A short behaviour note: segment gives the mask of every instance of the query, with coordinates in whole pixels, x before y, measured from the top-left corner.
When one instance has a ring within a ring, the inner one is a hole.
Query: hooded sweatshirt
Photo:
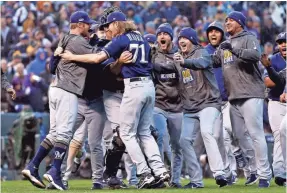
[[[216,51],[213,58],[214,67],[218,67],[222,66],[223,73],[224,79],[224,84],[227,90],[228,100],[231,101],[237,99],[260,98],[264,98],[264,90],[265,88],[263,83],[262,76],[258,67],[261,54],[260,47],[259,43],[254,35],[251,33],[243,30],[243,31],[226,41],[230,42],[232,46],[232,51],[220,49],[220,45]]]
[[[41,72],[45,71],[46,61],[47,57],[47,53],[44,49],[40,48],[36,53],[36,57],[35,58],[27,67],[28,72],[31,73],[35,74],[36,75],[40,75],[41,73]],[[45,55],[44,56],[41,60],[41,54]]]
[[[178,66],[180,74],[181,84],[181,89],[183,104],[183,108],[185,113],[196,113],[202,110],[207,107],[212,107],[216,108],[221,112],[221,99],[220,94],[216,80],[213,71],[211,57],[207,51],[201,46],[194,46],[190,53],[183,57],[185,58],[183,67]]]
[[[168,53],[164,53],[160,48],[158,48],[152,58],[152,63],[154,64],[153,73],[156,93],[155,106],[165,111],[174,112],[182,112],[182,108],[181,99],[179,91],[179,75],[176,67],[176,63],[173,58],[174,54],[179,50],[174,46]]]
[[[225,86],[224,87],[224,82],[223,73],[221,67],[218,67],[213,69],[216,80],[218,85],[222,100],[225,101],[229,100],[228,99]],[[208,27],[206,33],[208,38],[208,34],[210,30],[215,29],[221,32],[222,34],[222,38],[221,42],[225,40],[225,35],[223,27],[221,23],[217,21],[213,21]],[[212,55],[213,55],[216,50],[216,47],[213,46],[209,43],[205,48],[211,56]]]

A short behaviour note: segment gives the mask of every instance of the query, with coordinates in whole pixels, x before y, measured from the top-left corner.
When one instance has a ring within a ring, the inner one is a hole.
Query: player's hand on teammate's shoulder
[[[182,55],[181,54],[177,52],[177,53],[174,54],[174,60],[180,63],[180,65],[183,65],[184,63],[184,59]]]
[[[271,64],[270,60],[266,54],[262,54],[261,57],[261,63],[262,63],[265,68],[266,66],[266,68],[271,66]]]
[[[63,58],[61,59],[67,60],[71,60],[69,61],[73,60],[73,58],[74,54],[73,54],[69,51],[66,50],[65,52],[60,54],[59,56]]]
[[[125,64],[133,62],[132,61],[132,57],[133,57],[132,53],[128,51],[124,51],[121,55],[118,61],[120,64]]]

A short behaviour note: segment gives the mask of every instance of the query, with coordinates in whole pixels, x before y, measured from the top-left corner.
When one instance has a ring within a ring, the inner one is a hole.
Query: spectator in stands
[[[8,63],[8,68],[6,74],[9,77],[13,77],[16,72],[16,68],[17,64],[21,63],[22,61],[21,53],[19,51],[15,51],[17,52],[14,52],[12,57],[12,61]],[[11,80],[10,78],[9,80]]]
[[[28,16],[28,12],[31,11],[36,11],[36,9],[35,5],[31,3],[28,1],[23,1],[23,5],[18,8],[15,13],[13,19],[14,24],[17,28],[17,30],[20,34],[23,30],[23,26],[22,26],[24,22],[27,18]]]
[[[146,23],[145,26],[145,34],[155,34],[156,32],[156,27],[154,22],[152,21],[150,21]]]
[[[50,42],[54,43],[55,42],[59,39],[59,30],[58,26],[54,23],[52,23],[49,27],[48,29],[47,38]]]
[[[6,25],[6,18],[2,17],[1,20],[1,52],[1,56],[7,58],[9,53],[9,49],[10,51],[14,46],[16,44],[16,40],[15,35],[12,30],[11,30],[9,26]]]
[[[267,42],[272,42],[274,45],[275,41],[275,35],[278,34],[279,34],[279,30],[277,26],[274,24],[272,19],[271,16],[268,16],[264,18],[263,23],[263,27],[261,29],[261,33],[260,31],[261,37],[261,44],[263,45]]]
[[[40,75],[41,72],[45,71],[46,61],[47,57],[48,57],[47,53],[43,48],[39,48],[36,54],[35,58],[27,67],[28,73],[32,73],[36,75]]]
[[[132,20],[133,20],[136,25],[137,25],[140,32],[143,33],[144,33],[143,23],[141,17],[135,12],[135,8],[134,6],[130,4],[130,6],[129,4],[126,8],[126,12],[125,10],[127,18],[127,19]]]
[[[144,11],[142,18],[144,23],[146,23],[150,21],[154,21],[159,18],[161,18],[161,15],[158,10],[159,8],[157,4],[158,3],[152,3],[148,8],[148,9]]]
[[[207,7],[206,11],[207,11],[206,13],[208,17],[213,18],[214,18],[217,12],[217,2],[213,1],[209,1]]]
[[[17,97],[15,101],[13,102],[15,103],[14,106],[15,106],[18,104],[29,104],[28,99],[27,93],[25,91],[25,86],[26,88],[28,81],[29,83],[29,75],[28,77],[26,70],[25,72],[24,66],[22,63],[18,63],[16,66],[16,72],[13,78],[12,83],[13,87],[16,92]]]
[[[5,19],[6,17],[6,25],[9,27],[13,34],[15,38],[15,40],[19,41],[18,40],[18,37],[17,30],[13,23],[13,19],[12,21],[13,16],[10,14],[6,14]]]
[[[29,36],[26,34],[22,33],[20,36],[20,42],[16,44],[15,48],[9,52],[9,56],[8,59],[11,59],[11,55],[12,57],[15,53],[15,51],[18,51],[20,53],[21,59],[24,61],[21,61],[25,64],[23,65],[27,65],[28,64],[30,60],[29,56],[27,52],[27,49],[29,45]]]
[[[27,33],[28,28],[30,28],[34,29],[36,25],[36,17],[34,12],[33,11],[29,11],[28,14],[27,18],[23,23],[23,33]]]
[[[177,15],[180,15],[180,13],[177,7],[178,6],[173,5],[173,2],[171,1],[167,1],[163,3],[165,4],[164,5],[160,10],[160,11],[162,14],[163,18],[165,18],[167,23],[172,23],[174,19],[175,19]]]

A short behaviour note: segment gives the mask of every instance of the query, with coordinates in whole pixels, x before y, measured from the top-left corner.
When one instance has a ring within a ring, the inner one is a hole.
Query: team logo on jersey
[[[175,73],[171,73],[169,74],[160,74],[160,78],[163,80],[171,79],[175,79],[176,78],[176,74]]]
[[[224,59],[223,63],[226,64],[234,61],[233,58],[233,57],[232,53],[228,50],[224,50],[223,55],[224,55]]]
[[[65,154],[65,152],[61,153],[58,151],[56,151],[55,154],[55,159],[62,159],[64,154]]]
[[[193,81],[193,77],[192,77],[190,69],[185,69],[182,71],[183,83],[185,84],[190,82]]]

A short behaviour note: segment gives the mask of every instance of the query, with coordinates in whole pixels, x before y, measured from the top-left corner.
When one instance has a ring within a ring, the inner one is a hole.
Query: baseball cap
[[[282,32],[279,34],[278,35],[276,39],[276,43],[280,42],[281,41],[285,41],[286,43],[286,32]]]
[[[29,36],[27,34],[23,33],[22,33],[19,38],[21,39],[19,40],[28,40],[29,38]]]
[[[124,14],[121,12],[114,12],[110,14],[109,14],[107,18],[107,21],[105,25],[107,25],[113,22],[118,21],[126,21],[126,17],[125,14]]]
[[[70,23],[76,23],[80,22],[89,24],[93,24],[97,22],[89,18],[88,14],[86,12],[82,11],[77,11],[73,13],[70,17]]]
[[[156,35],[152,34],[146,34],[145,36],[144,34],[144,39],[148,41],[150,43],[154,43],[152,44],[156,43]]]

